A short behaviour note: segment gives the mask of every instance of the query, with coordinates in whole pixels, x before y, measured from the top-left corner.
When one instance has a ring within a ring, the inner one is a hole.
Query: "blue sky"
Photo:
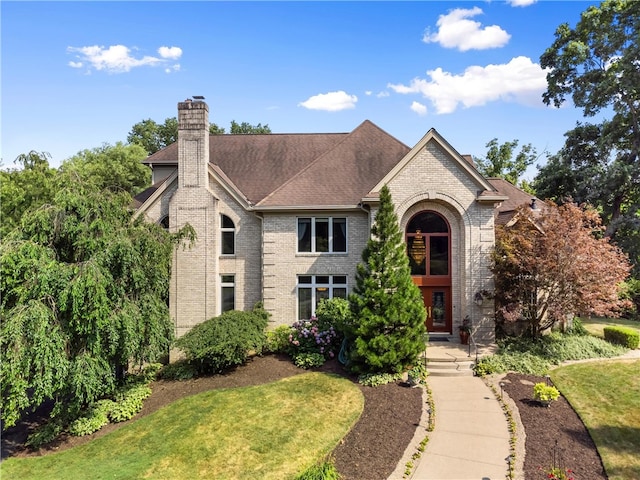
[[[231,121],[268,124],[274,133],[311,132],[349,132],[367,118],[411,147],[432,127],[439,131],[460,153],[484,156],[486,143],[493,138],[531,143],[540,152],[554,153],[563,145],[563,134],[584,118],[570,103],[559,109],[544,106],[540,97],[546,87],[545,72],[539,66],[540,55],[552,44],[556,27],[565,21],[573,27],[583,11],[595,1],[513,1],[307,2],[1,2],[2,77],[1,94],[1,147],[3,168],[11,167],[16,156],[31,150],[50,152],[54,167],[81,150],[125,140],[133,124],[150,117],[160,123],[177,114],[176,104],[194,95],[204,95],[210,110],[210,121],[228,129]]]

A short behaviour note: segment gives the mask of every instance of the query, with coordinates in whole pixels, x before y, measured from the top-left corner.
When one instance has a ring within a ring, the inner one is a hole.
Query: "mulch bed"
[[[344,480],[383,480],[393,473],[415,433],[423,409],[422,390],[418,388],[408,388],[400,382],[374,388],[358,385],[365,397],[364,411],[358,422],[333,452],[333,459]],[[575,472],[575,478],[581,480],[601,480],[607,478],[600,458],[589,434],[579,417],[562,396],[547,409],[532,400],[533,385],[545,378],[511,373],[503,379],[505,393],[515,401],[526,435],[524,473],[526,479],[545,478],[539,468],[551,465],[557,440],[556,456],[560,455],[562,464]],[[52,444],[34,452],[23,446],[29,431],[46,419],[47,412],[43,409],[1,434],[2,458],[13,457],[39,456],[77,446],[107,434],[180,398],[218,388],[230,388],[262,384],[306,372],[294,366],[288,358],[273,355],[254,358],[244,365],[223,374],[186,381],[157,381],[152,384],[153,394],[146,400],[142,411],[132,421],[108,425],[100,431],[85,437],[64,436]],[[318,370],[342,375],[356,382],[337,362],[333,361]]]
[[[526,434],[524,470],[524,479],[546,478],[540,469],[553,465],[555,450],[556,464],[572,470],[575,478],[581,480],[606,480],[607,477],[599,455],[590,434],[579,417],[562,395],[548,407],[543,406],[533,399],[533,384],[546,381],[543,377],[510,373],[502,379],[504,392],[515,402]]]
[[[395,469],[414,434],[421,417],[422,405],[422,390],[409,388],[400,383],[393,383],[380,387],[372,388],[359,385],[365,397],[364,411],[357,423],[333,453],[333,459],[344,480],[369,480],[386,479]],[[288,358],[272,355],[255,357],[246,364],[223,374],[186,381],[157,381],[152,384],[152,395],[145,401],[143,409],[133,420],[116,424],[110,424],[94,434],[82,437],[64,436],[52,444],[35,451],[23,446],[29,432],[47,418],[47,409],[42,409],[2,434],[1,444],[2,458],[13,457],[41,456],[83,444],[109,433],[131,422],[183,397],[218,388],[231,388],[268,383],[306,372],[294,366]],[[320,370],[345,376],[355,382],[336,361],[326,363]]]

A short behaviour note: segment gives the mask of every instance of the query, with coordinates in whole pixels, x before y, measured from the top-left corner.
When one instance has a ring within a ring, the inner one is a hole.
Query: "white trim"
[[[337,288],[344,289],[347,296],[348,294],[348,275],[334,274],[325,275],[321,274],[298,274],[296,278],[296,316],[298,320],[301,320],[300,315],[300,301],[299,292],[301,288],[311,290],[311,316],[315,316],[316,312],[317,296],[317,288],[327,288],[329,292],[328,298],[330,299],[334,298],[333,291]],[[318,283],[316,280],[317,277],[329,277],[329,283]],[[300,283],[300,277],[311,277],[311,283]],[[334,277],[345,277],[345,283],[334,283]]]

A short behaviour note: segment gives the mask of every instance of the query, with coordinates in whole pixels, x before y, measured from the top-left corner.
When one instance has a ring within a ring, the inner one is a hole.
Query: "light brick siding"
[[[287,213],[265,213],[264,218],[264,288],[263,292],[265,309],[272,314],[272,325],[290,324],[297,319],[297,296],[296,292],[298,275],[347,275],[348,291],[351,291],[354,285],[356,268],[370,233],[368,215],[359,209],[358,211],[330,212],[300,212],[295,214]],[[347,217],[347,253],[297,253],[297,217],[321,217],[323,216]]]
[[[483,189],[450,156],[433,143],[429,143],[388,183],[402,230],[416,213],[425,210],[435,211],[447,220],[451,229],[451,265],[453,332],[468,314],[476,331],[474,337],[478,343],[490,343],[494,341],[493,302],[485,298],[480,308],[473,300],[476,291],[493,289],[493,281],[489,267],[488,256],[494,244],[493,229],[493,205],[482,204],[476,201],[478,191]]]

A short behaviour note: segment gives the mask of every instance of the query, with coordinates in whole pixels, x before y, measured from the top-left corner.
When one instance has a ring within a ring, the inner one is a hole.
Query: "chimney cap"
[[[200,95],[196,95],[192,97],[194,100],[198,100],[200,101],[205,99],[205,97]]]

